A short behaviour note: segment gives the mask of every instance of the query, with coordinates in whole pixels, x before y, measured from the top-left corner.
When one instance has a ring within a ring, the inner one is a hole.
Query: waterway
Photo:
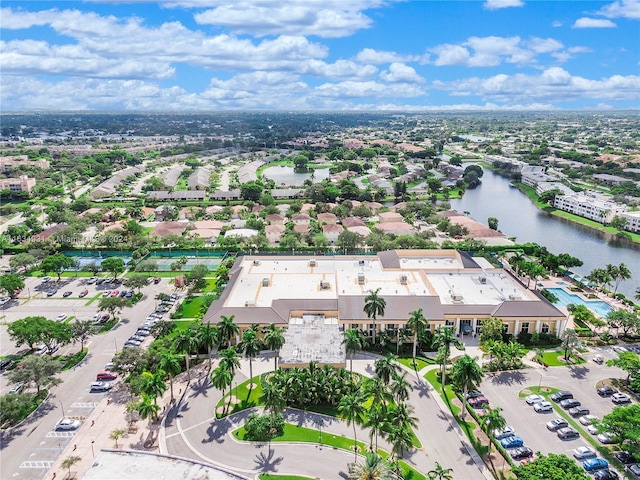
[[[278,187],[288,186],[297,187],[302,186],[305,180],[312,179],[315,184],[325,179],[329,178],[330,172],[328,168],[311,170],[307,173],[299,173],[295,172],[293,167],[287,166],[273,166],[266,168],[263,172],[263,176],[274,181]]]
[[[640,245],[549,214],[538,209],[525,194],[510,186],[509,180],[485,168],[481,185],[475,189],[466,191],[462,199],[450,200],[451,207],[459,212],[469,212],[469,216],[486,225],[488,217],[495,217],[499,220],[498,229],[508,237],[515,237],[518,243],[533,242],[547,247],[553,254],[568,253],[584,261],[583,267],[575,267],[571,270],[585,276],[595,268],[602,268],[608,264],[618,265],[623,262],[632,273],[632,279],[621,282],[618,291],[633,299],[636,287],[640,285]]]

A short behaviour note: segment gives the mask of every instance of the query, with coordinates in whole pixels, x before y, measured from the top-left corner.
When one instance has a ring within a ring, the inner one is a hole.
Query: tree
[[[483,319],[482,324],[480,330],[480,335],[479,340],[481,345],[485,343],[490,340],[498,341],[502,340],[503,327],[503,323],[502,319],[495,317],[490,317],[492,318]]]
[[[399,374],[398,372],[393,375],[393,381],[391,384],[391,392],[394,398],[398,402],[403,402],[408,400],[410,391],[414,390],[411,385],[406,379],[406,373]]]
[[[238,325],[234,321],[234,315],[229,316],[229,317],[222,315],[218,324],[217,327],[219,333],[219,337],[220,345],[229,346],[231,342],[239,333],[239,329]]]
[[[141,289],[146,286],[149,285],[149,277],[143,274],[133,274],[127,278],[123,281],[123,285],[129,288],[136,289],[139,293]]]
[[[440,463],[436,461],[435,464],[435,468],[426,473],[429,480],[453,480],[453,474],[452,476],[453,469],[449,468],[445,469]]]
[[[71,471],[71,467],[81,460],[81,457],[77,456],[70,456],[65,459],[61,464],[62,468],[67,468],[68,470],[68,478],[72,478]]]
[[[488,225],[490,229],[494,230],[498,230],[498,219],[494,217],[489,217],[488,220]]]
[[[353,372],[353,356],[356,351],[360,350],[364,347],[365,341],[364,335],[359,328],[354,328],[350,329],[347,329],[344,331],[342,343],[345,347],[346,351],[350,353],[350,371]]]
[[[277,363],[279,354],[279,350],[281,349],[285,342],[283,333],[283,329],[279,328],[273,323],[269,325],[264,337],[264,342],[266,347],[274,352],[274,370],[278,369],[277,368]]]
[[[60,282],[61,275],[64,270],[74,267],[74,262],[72,258],[65,255],[61,253],[57,253],[46,257],[40,262],[39,269],[45,273],[54,272],[57,276]]]
[[[116,429],[112,431],[111,431],[109,435],[109,438],[115,441],[115,447],[117,450],[118,446],[118,440],[122,435],[126,433],[126,429]]]
[[[567,328],[563,333],[561,347],[564,351],[564,358],[565,362],[568,362],[569,358],[581,347],[581,342],[575,330]]]
[[[200,290],[206,287],[206,280],[205,278],[209,273],[208,267],[205,265],[195,265],[186,275],[186,281],[188,285],[191,285],[194,290]]]
[[[181,372],[182,368],[179,359],[179,355],[177,355],[168,350],[163,350],[165,351],[160,352],[158,359],[158,368],[162,371],[166,372],[169,378],[170,384],[170,388],[171,402],[173,403],[174,399],[173,384],[173,380],[175,376]]]
[[[136,406],[136,410],[142,419],[149,419],[149,425],[158,418],[158,414],[160,407],[155,403],[155,399],[148,395],[142,392],[142,397]]]
[[[399,358],[390,352],[385,358],[382,358],[375,361],[374,366],[376,376],[380,377],[385,383],[390,383],[392,377],[400,373],[401,367],[397,363],[397,358]]]
[[[166,374],[163,370],[158,370],[155,374],[147,371],[143,372],[140,377],[140,390],[145,394],[153,398],[153,402],[157,404],[157,397],[161,396],[166,390],[167,386],[163,379]]]
[[[557,454],[551,453],[547,456],[543,455],[538,452],[536,460],[525,464],[521,464],[511,469],[518,480],[539,480],[543,478],[546,480],[588,480],[592,477],[588,476],[577,462],[573,459],[563,454]]]
[[[413,349],[412,356],[415,367],[416,354],[418,339],[419,335],[422,335],[426,329],[429,323],[427,319],[424,317],[422,308],[411,312],[409,318],[407,321],[407,327],[411,329],[413,334]]]
[[[242,184],[240,188],[240,192],[241,196],[244,200],[254,201],[255,202],[259,201],[260,197],[262,193],[263,189],[262,185],[256,182],[247,182]]]
[[[373,332],[373,342],[375,346],[377,329],[376,320],[378,316],[384,316],[386,305],[386,300],[379,296],[380,288],[374,290],[376,291],[371,290],[364,300],[364,312],[370,320],[373,320],[374,327]]]
[[[16,320],[8,325],[7,329],[10,339],[15,342],[17,347],[26,344],[32,351],[36,344],[42,342],[46,331],[51,321],[44,317],[40,316],[31,316]]]
[[[98,311],[102,312],[105,311],[109,312],[112,317],[116,317],[116,313],[120,313],[121,310],[127,305],[126,301],[122,298],[118,297],[105,297],[99,299],[98,307]]]
[[[488,441],[488,448],[489,458],[494,471],[493,462],[491,452],[491,445],[492,447],[491,436],[494,431],[504,429],[508,423],[502,414],[502,407],[498,407],[490,410],[486,415],[482,417],[482,421],[481,428],[487,433]]]
[[[6,274],[1,276],[0,277],[0,291],[5,292],[13,300],[18,294],[25,286],[24,280],[19,275],[15,274]]]
[[[12,383],[22,383],[28,386],[35,385],[36,389],[36,394],[39,394],[41,389],[57,385],[63,381],[55,376],[60,372],[62,366],[60,362],[55,360],[48,355],[36,356],[31,355],[23,358],[15,369],[10,373],[9,380]]]
[[[271,415],[274,416],[286,407],[286,403],[283,391],[269,382],[263,382],[262,386],[263,390],[263,393],[260,400],[270,412]]]
[[[241,349],[249,360],[250,372],[250,378],[251,382],[253,378],[252,371],[252,360],[260,353],[261,349],[261,342],[257,335],[255,331],[250,329],[244,332],[242,339],[241,345]],[[252,382],[251,384],[250,391],[252,387]]]
[[[197,333],[199,345],[206,350],[208,359],[208,369],[211,370],[212,363],[211,356],[211,351],[218,342],[219,333],[217,328],[211,327],[210,322],[205,325],[199,325]]]
[[[362,235],[348,230],[343,230],[338,236],[336,244],[340,249],[350,251],[354,250],[362,243],[363,239]]]
[[[18,271],[22,268],[27,270],[38,262],[35,256],[29,253],[19,253],[14,255],[9,258],[9,265],[12,270]]]
[[[607,361],[606,365],[618,367],[627,373],[626,384],[636,385],[640,389],[640,354],[630,351],[626,351],[624,352],[619,352],[618,357]]]
[[[114,257],[109,257],[101,262],[101,266],[103,271],[107,271],[111,273],[114,278],[125,271],[125,266],[124,262],[122,258]]]
[[[618,288],[621,281],[627,280],[631,278],[632,276],[631,272],[627,266],[623,263],[617,266],[616,273],[614,277],[615,281],[614,296],[616,293]]]
[[[354,455],[356,459],[357,457],[358,448],[357,447],[356,424],[361,425],[363,422],[365,410],[364,407],[364,403],[365,399],[358,389],[342,397],[338,405],[339,416],[347,423],[347,426],[353,425],[354,441]]]
[[[187,383],[190,383],[190,357],[193,351],[197,348],[198,344],[198,340],[196,335],[190,330],[192,329],[187,329],[182,332],[175,337],[174,336],[173,346],[177,352],[183,352],[185,356],[185,360],[187,373]]]
[[[365,456],[363,460],[357,463],[352,467],[350,469],[349,478],[355,480],[391,480],[397,477],[393,473],[390,465],[380,456],[374,452],[368,452]]]
[[[640,316],[636,313],[620,309],[608,312],[607,321],[610,328],[622,329],[624,337],[631,334],[640,332]]]
[[[461,419],[464,421],[466,414],[466,409],[464,405],[469,391],[476,388],[481,383],[484,373],[482,369],[472,357],[468,355],[464,355],[454,362],[451,374],[451,380],[458,390],[462,392],[463,404]]]
[[[614,407],[611,413],[604,415],[601,422],[597,423],[600,431],[606,431],[612,433],[619,441],[621,449],[629,451],[633,455],[640,456],[640,404],[630,404],[632,405]]]
[[[83,352],[85,342],[92,336],[95,334],[95,330],[94,325],[90,320],[81,321],[76,319],[71,325],[71,331],[72,339],[74,342],[80,342],[80,352]]]
[[[210,377],[211,382],[214,387],[222,392],[223,396],[225,391],[228,386],[229,389],[229,403],[225,410],[225,413],[229,413],[230,409],[231,395],[231,388],[233,381],[233,375],[231,371],[226,364],[220,364],[220,366],[212,371],[211,370]]]
[[[446,383],[446,367],[450,354],[452,345],[461,350],[464,349],[464,345],[453,336],[453,329],[449,327],[438,327],[436,330],[433,341],[434,346],[439,349],[441,357],[441,379],[442,389],[444,390]]]

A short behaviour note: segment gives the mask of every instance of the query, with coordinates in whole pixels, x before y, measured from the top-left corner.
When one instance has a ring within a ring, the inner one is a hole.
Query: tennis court
[[[205,265],[210,271],[214,271],[223,262],[223,257],[217,256],[218,257],[187,256],[181,258],[186,258],[187,262],[184,266],[178,269],[184,271],[190,271],[197,265]],[[146,261],[153,261],[158,266],[157,271],[171,271],[171,265],[180,260],[180,257],[171,257],[149,256],[144,259]]]

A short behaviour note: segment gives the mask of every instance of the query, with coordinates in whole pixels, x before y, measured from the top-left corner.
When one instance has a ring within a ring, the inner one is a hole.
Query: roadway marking
[[[45,468],[48,469],[52,466],[54,462],[50,461],[27,461],[22,463],[19,467],[20,468],[28,468],[41,469]]]
[[[96,402],[76,402],[71,405],[71,408],[91,408],[91,409],[95,408],[100,404]]]
[[[61,432],[53,431],[48,433],[47,433],[46,437],[66,438],[70,438],[75,436],[77,434],[74,432]]]

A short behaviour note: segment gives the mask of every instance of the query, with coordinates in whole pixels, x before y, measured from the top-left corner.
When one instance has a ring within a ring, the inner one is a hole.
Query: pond
[[[263,172],[263,176],[274,181],[277,187],[286,187],[290,186],[294,187],[298,187],[302,186],[305,180],[310,179],[315,183],[318,183],[325,179],[329,178],[330,173],[328,168],[320,169],[312,169],[307,173],[296,173],[293,167],[289,166],[274,166],[266,168]]]

